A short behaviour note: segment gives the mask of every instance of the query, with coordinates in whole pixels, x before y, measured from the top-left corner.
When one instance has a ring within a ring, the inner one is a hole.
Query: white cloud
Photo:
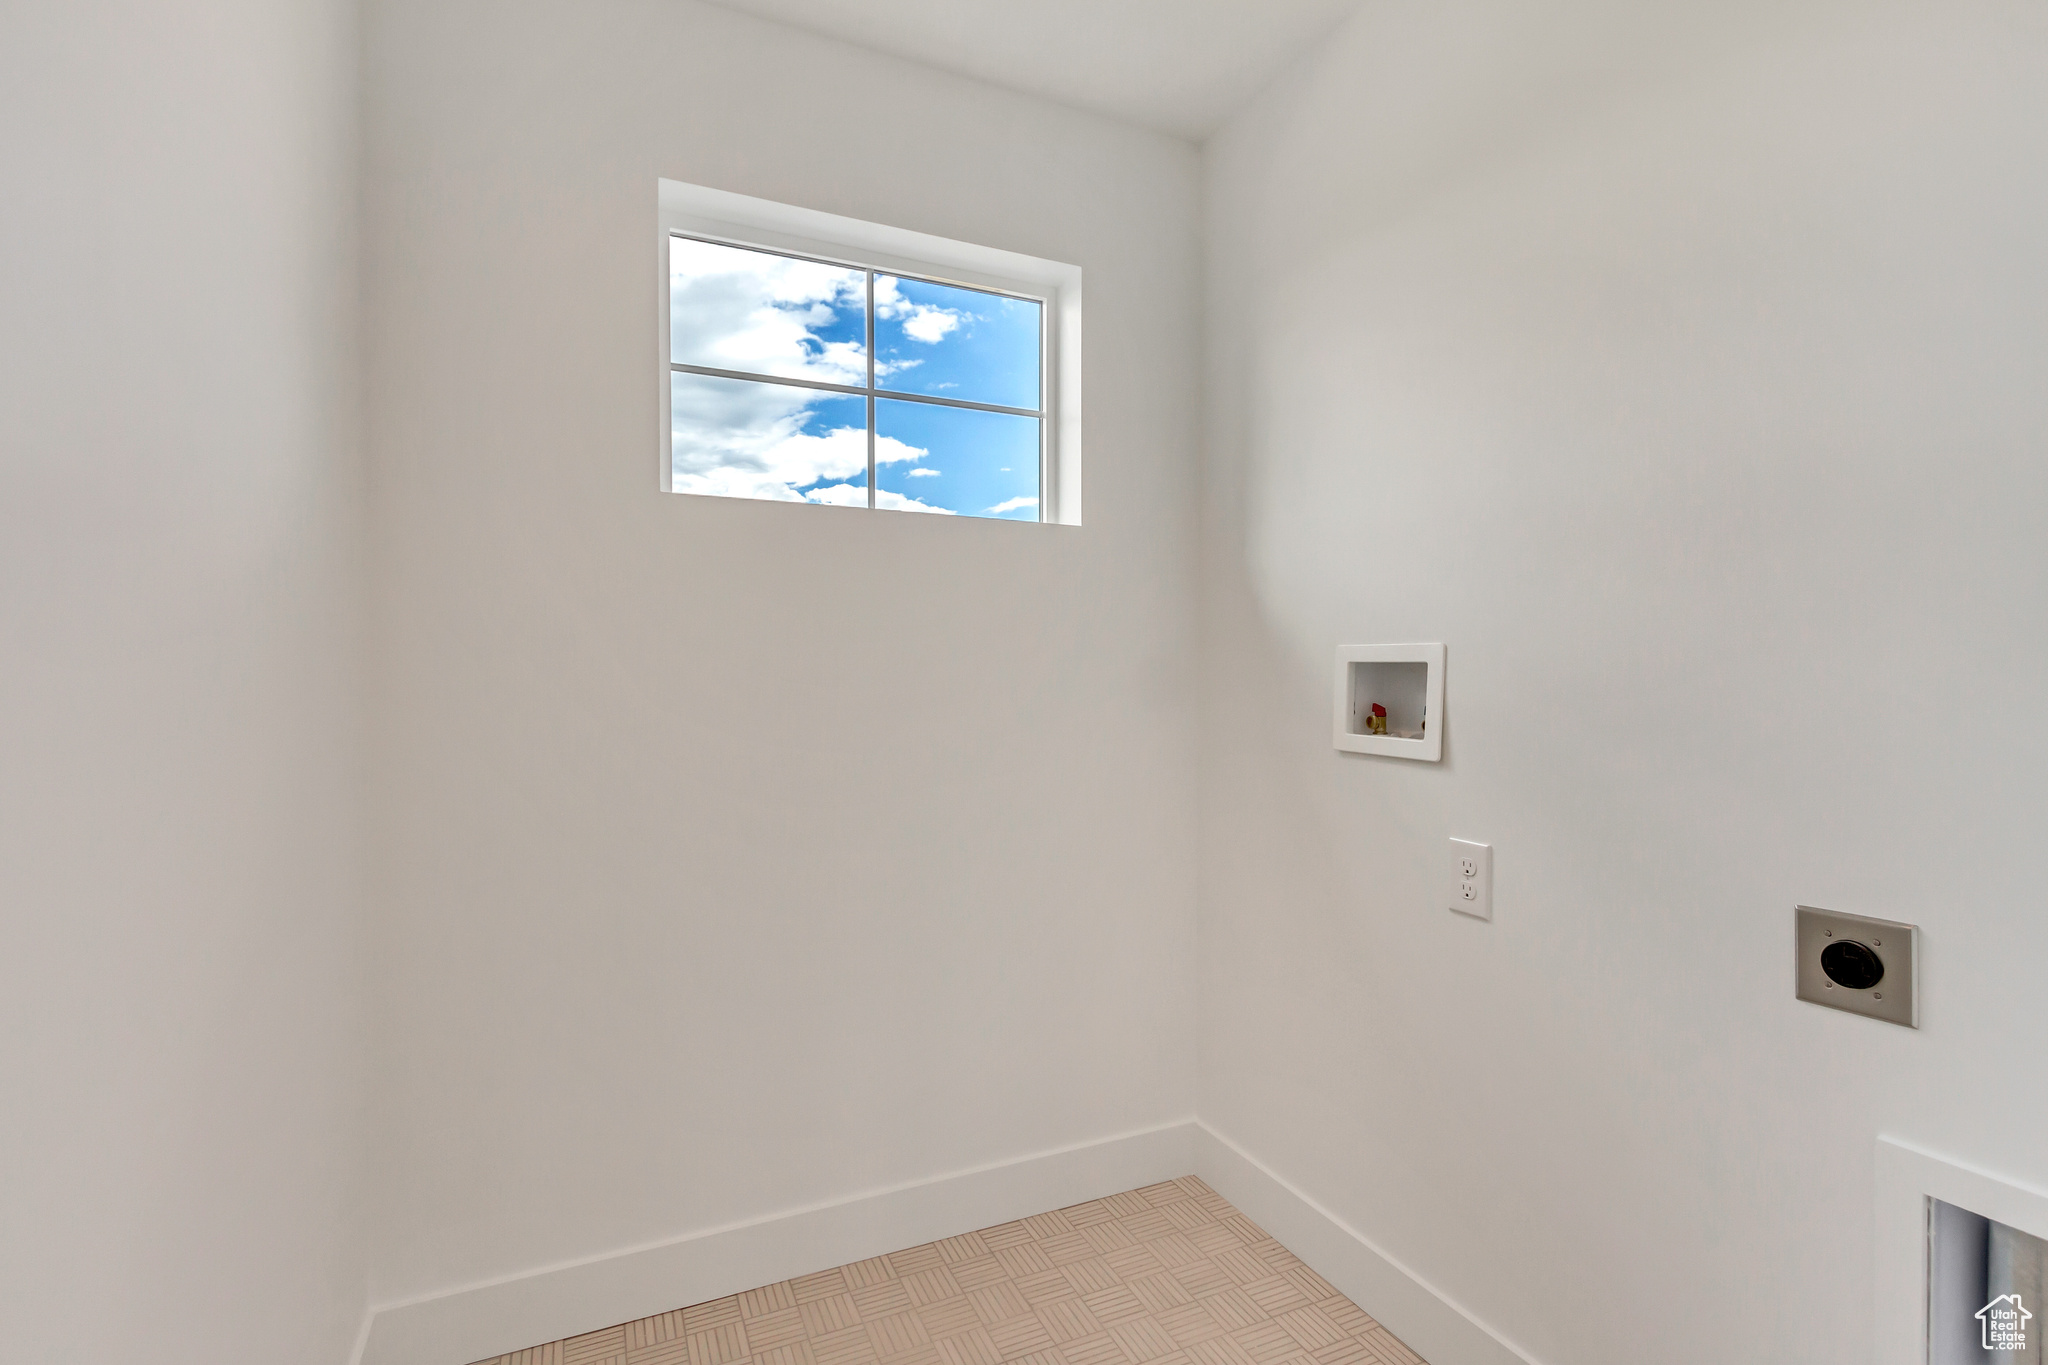
[[[672,325],[676,361],[705,367],[856,386],[866,385],[869,361],[864,342],[867,277],[863,271],[682,238],[670,239]],[[678,373],[673,378],[673,486],[678,492],[864,506],[869,449],[864,400],[813,389]],[[967,311],[916,303],[905,297],[892,277],[875,277],[876,316],[899,321],[907,337],[934,345],[973,318]],[[929,452],[883,436],[874,442],[873,458],[879,466],[913,464]],[[876,506],[899,510],[954,514],[906,495],[878,489]],[[876,377],[917,367],[921,358],[874,363]],[[937,477],[940,471],[919,467],[905,471],[913,477]]]
[[[866,385],[868,358],[865,346],[866,272],[675,236],[670,249],[672,358],[681,363],[854,386]],[[876,277],[877,316],[903,319],[906,333],[919,342],[936,343],[973,316],[965,311],[914,303],[902,296],[893,277]],[[922,358],[877,359],[873,369],[878,380],[924,364]],[[823,334],[836,330],[851,335],[829,340]]]
[[[952,510],[929,505],[921,501],[884,489],[878,489],[876,495],[876,508],[881,509],[931,513],[945,515],[955,515]]]
[[[865,487],[842,483],[810,490],[802,496],[802,500],[828,505],[866,507],[867,501],[867,491]]]
[[[1035,497],[1017,497],[1006,500],[986,509],[986,514],[995,515],[1010,511],[1028,507],[1036,507],[1039,500]]]
[[[818,334],[840,324],[864,332],[866,283],[863,271],[673,237],[670,252],[672,325],[676,359],[690,364],[864,386],[868,367],[863,340],[825,340]]]
[[[913,340],[927,344],[937,344],[971,316],[965,311],[912,302],[901,294],[898,281],[892,277],[877,275],[875,282],[875,311],[878,319],[891,320],[901,318],[904,332]]]
[[[866,508],[867,503],[867,489],[863,486],[838,484],[811,490],[804,495],[805,499],[815,503]],[[876,507],[881,509],[954,515],[949,509],[937,508],[888,490],[877,490]]]
[[[958,315],[949,311],[920,306],[904,324],[904,332],[913,339],[928,344],[934,344],[942,340],[960,324]]]
[[[673,380],[673,487],[679,492],[781,500],[865,505],[866,489],[850,482],[866,474],[868,451],[863,400],[790,386],[678,374]],[[883,435],[874,443],[877,467],[917,462],[929,451]],[[900,498],[906,510],[942,511],[883,491],[877,505],[892,506]],[[937,473],[918,468],[912,474]]]

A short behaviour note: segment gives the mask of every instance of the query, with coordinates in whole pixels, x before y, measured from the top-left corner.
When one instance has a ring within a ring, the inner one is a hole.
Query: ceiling
[[[927,64],[1197,140],[1210,134],[1281,68],[1354,10],[1360,0],[712,0],[727,8],[762,16]]]

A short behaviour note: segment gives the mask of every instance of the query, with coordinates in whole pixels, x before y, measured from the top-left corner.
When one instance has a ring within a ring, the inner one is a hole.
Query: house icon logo
[[[2024,1306],[2020,1294],[2015,1293],[1998,1296],[1974,1315],[1982,1324],[1982,1346],[1985,1351],[2019,1352],[2027,1350],[2029,1334],[2027,1324],[2033,1316]]]

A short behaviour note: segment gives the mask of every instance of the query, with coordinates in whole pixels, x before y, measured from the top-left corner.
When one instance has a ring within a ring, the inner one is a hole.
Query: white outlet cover
[[[1446,900],[1448,908],[1459,913],[1489,921],[1493,918],[1492,895],[1493,876],[1492,847],[1486,844],[1453,838],[1447,864],[1448,880]]]

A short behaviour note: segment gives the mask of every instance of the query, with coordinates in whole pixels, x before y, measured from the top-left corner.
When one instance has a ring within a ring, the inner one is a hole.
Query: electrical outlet
[[[1919,953],[1917,925],[1801,906],[1795,909],[1796,961],[1795,995],[1801,1000],[1914,1028],[1918,1028],[1917,960]]]
[[[1490,845],[1453,838],[1447,903],[1451,910],[1488,921],[1492,920],[1492,849]]]

